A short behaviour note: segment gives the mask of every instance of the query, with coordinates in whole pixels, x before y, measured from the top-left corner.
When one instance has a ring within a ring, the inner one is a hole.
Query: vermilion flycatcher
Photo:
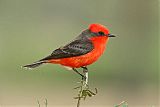
[[[79,73],[76,69],[77,68],[83,68],[84,71],[88,71],[87,69],[87,65],[89,65],[96,61],[103,53],[105,49],[107,41],[108,41],[108,37],[115,37],[114,35],[110,34],[108,29],[104,26],[100,24],[91,24],[88,29],[85,30],[77,37],[71,42],[68,44],[55,50],[48,56],[32,64],[25,65],[24,67],[30,68],[34,68],[39,66],[40,65],[45,63],[60,64],[67,67],[72,68],[72,69],[83,77],[83,75]]]

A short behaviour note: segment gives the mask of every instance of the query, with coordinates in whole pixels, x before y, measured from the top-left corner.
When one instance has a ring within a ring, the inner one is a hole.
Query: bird
[[[56,49],[49,55],[31,64],[24,65],[23,67],[28,68],[35,68],[40,66],[40,65],[49,63],[52,64],[59,64],[70,69],[74,71],[83,77],[84,77],[77,69],[77,68],[81,68],[86,72],[88,72],[88,70],[87,66],[97,61],[104,52],[109,38],[111,37],[115,37],[115,35],[111,34],[107,27],[104,26],[104,25],[97,23],[92,23],[94,24],[90,24],[87,29],[83,30],[78,36],[69,43]]]

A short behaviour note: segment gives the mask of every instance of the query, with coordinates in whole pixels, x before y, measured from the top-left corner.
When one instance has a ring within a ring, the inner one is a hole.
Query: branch
[[[84,99],[85,100],[87,96],[91,97],[97,94],[97,90],[95,87],[96,92],[95,93],[89,90],[88,80],[89,76],[88,78],[88,72],[85,72],[83,71],[85,78],[82,78],[81,83],[80,81],[81,85],[79,87],[73,88],[75,89],[79,89],[79,92],[77,97],[74,98],[78,100],[77,105],[77,107],[80,107],[80,103],[81,99]]]

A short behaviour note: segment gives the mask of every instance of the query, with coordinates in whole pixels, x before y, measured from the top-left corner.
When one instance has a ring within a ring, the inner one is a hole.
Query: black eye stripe
[[[101,31],[99,31],[98,34],[101,35],[105,35],[105,33]]]

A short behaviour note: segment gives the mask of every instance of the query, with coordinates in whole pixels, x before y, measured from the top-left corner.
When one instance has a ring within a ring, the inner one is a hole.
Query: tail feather
[[[34,68],[35,68],[43,64],[44,63],[46,62],[43,61],[39,61],[31,64],[28,64],[22,67],[27,68],[31,68],[29,69]]]

